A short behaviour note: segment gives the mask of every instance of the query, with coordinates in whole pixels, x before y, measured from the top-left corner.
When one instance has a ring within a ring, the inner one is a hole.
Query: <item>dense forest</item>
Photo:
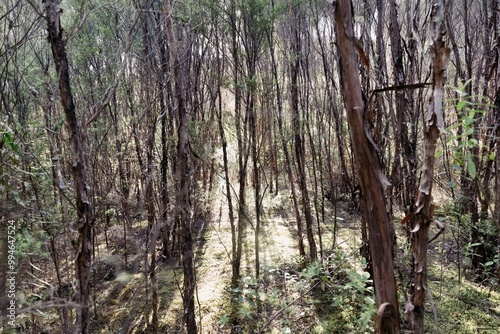
[[[500,326],[500,0],[184,0],[3,0],[0,4],[0,316],[2,333],[498,333]]]

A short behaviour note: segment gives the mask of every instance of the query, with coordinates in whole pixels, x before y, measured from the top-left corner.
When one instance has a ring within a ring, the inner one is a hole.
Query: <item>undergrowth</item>
[[[299,259],[290,263],[284,263],[280,266],[264,268],[262,278],[245,277],[240,280],[238,287],[229,290],[227,295],[232,297],[219,317],[219,331],[229,331],[267,333],[371,333],[375,314],[374,294],[369,274],[363,270],[365,264],[360,256],[347,255],[337,248],[322,262],[313,262],[300,271],[303,261]]]

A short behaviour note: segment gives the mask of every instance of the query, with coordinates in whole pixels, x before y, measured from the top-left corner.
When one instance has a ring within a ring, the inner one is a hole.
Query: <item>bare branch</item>
[[[118,71],[115,76],[115,80],[113,84],[109,86],[101,101],[96,105],[92,108],[94,112],[90,117],[84,124],[84,132],[88,127],[91,123],[98,119],[100,115],[109,104],[112,98],[115,93],[119,83],[120,83],[122,76],[128,62],[128,52],[131,46],[130,36],[135,26],[138,21],[139,16],[137,16],[127,36],[125,50],[121,52],[125,55],[122,60],[122,62]]]

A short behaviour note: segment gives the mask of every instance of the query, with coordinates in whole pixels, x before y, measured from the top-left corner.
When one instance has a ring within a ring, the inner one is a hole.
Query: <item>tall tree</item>
[[[257,64],[261,51],[261,47],[264,36],[264,32],[267,28],[265,10],[266,3],[260,0],[251,0],[242,3],[241,9],[243,25],[243,39],[242,43],[245,51],[246,69],[246,95],[245,118],[248,122],[249,130],[250,148],[252,160],[254,194],[255,216],[255,235],[254,239],[255,253],[255,269],[256,277],[259,277],[260,266],[259,247],[259,237],[261,220],[260,189],[259,156],[258,151],[259,141],[257,127],[257,121],[258,121],[256,109],[257,97]]]
[[[75,182],[78,235],[77,254],[76,259],[77,299],[80,305],[76,314],[75,332],[84,334],[89,332],[89,314],[92,237],[91,215],[85,161],[83,137],[81,128],[78,121],[70,83],[69,66],[63,36],[63,31],[60,21],[61,10],[59,6],[60,0],[46,0],[45,7],[48,33],[57,74],[62,105],[64,110],[69,134],[69,145],[71,150],[73,177]]]
[[[232,266],[232,285],[236,286],[240,276],[241,262],[243,251],[243,240],[247,222],[246,193],[247,171],[247,167],[249,155],[248,134],[248,115],[242,113],[242,88],[243,86],[241,77],[242,69],[242,60],[240,47],[241,43],[240,36],[241,32],[241,21],[239,17],[239,11],[236,0],[231,0],[230,4],[228,21],[230,22],[231,30],[231,50],[233,66],[233,73],[234,95],[235,100],[234,107],[235,122],[238,151],[238,179],[239,183],[238,196],[238,216],[236,236],[237,241],[236,246],[236,255],[233,259]]]
[[[393,269],[392,241],[391,224],[386,208],[384,197],[384,188],[388,183],[380,168],[380,164],[376,153],[376,149],[370,134],[367,130],[365,107],[362,95],[357,59],[355,51],[351,0],[340,0],[335,3],[335,23],[338,49],[340,60],[341,80],[343,85],[344,99],[347,111],[347,116],[361,190],[361,199],[363,210],[368,226],[370,247],[373,264],[373,274],[376,296],[377,315],[375,333],[400,333],[400,321],[396,282]]]
[[[432,44],[430,49],[432,60],[432,88],[424,124],[424,153],[421,182],[415,202],[415,221],[412,227],[412,241],[414,278],[412,286],[412,292],[411,305],[407,306],[411,326],[416,334],[424,333],[424,317],[425,299],[428,292],[427,278],[428,262],[427,258],[429,230],[433,218],[434,208],[432,201],[432,193],[436,148],[440,132],[444,130],[444,115],[443,106],[444,86],[446,79],[445,73],[448,65],[450,50],[446,44],[445,6],[442,0],[432,0],[430,36]]]
[[[177,102],[179,119],[177,151],[177,173],[176,178],[177,184],[175,218],[179,223],[181,230],[181,238],[182,242],[181,251],[181,259],[184,272],[183,290],[184,322],[188,334],[197,334],[197,329],[195,315],[194,294],[195,290],[194,243],[191,227],[192,223],[190,197],[190,183],[191,183],[189,134],[188,128],[190,120],[190,114],[187,107],[186,94],[183,77],[185,75],[180,58],[177,42],[174,31],[172,15],[172,8],[169,0],[164,0],[163,7],[166,20],[166,32],[172,65],[173,79],[175,83],[174,91]]]
[[[498,232],[498,242],[500,245],[500,35],[497,35],[497,41],[496,46],[494,49],[495,54],[494,57],[494,65],[491,70],[494,77],[494,85],[495,95],[493,108],[494,120],[494,131],[496,140],[495,145],[495,162],[496,166],[495,170],[496,180],[493,189],[495,189],[495,207],[493,219],[496,221]],[[498,271],[498,281],[500,285],[500,265]]]
[[[300,4],[295,4],[290,8],[291,24],[291,42],[290,81],[290,94],[292,113],[292,120],[294,135],[294,147],[295,157],[297,164],[298,181],[301,192],[301,200],[306,226],[306,231],[309,247],[309,259],[311,262],[317,260],[317,249],[313,231],[313,220],[307,183],[305,159],[305,143],[303,133],[303,129],[299,107],[299,80],[300,66],[303,61],[302,38],[303,40],[302,32],[304,24],[304,14]]]
[[[400,194],[401,202],[404,208],[410,207],[415,193],[415,186],[416,174],[413,166],[415,162],[414,151],[409,138],[410,133],[408,133],[406,104],[407,98],[404,89],[397,89],[395,92],[395,138],[395,143],[394,162],[391,180],[399,186],[395,190]],[[401,87],[406,83],[406,79],[403,64],[404,64],[403,53],[403,41],[401,35],[401,30],[395,1],[391,0],[389,3],[391,52],[392,58],[394,85],[397,87]]]
[[[278,130],[280,138],[281,146],[285,160],[285,168],[290,188],[296,222],[297,230],[296,231],[299,254],[302,258],[306,256],[303,239],[303,227],[301,215],[296,193],[295,183],[292,168],[292,159],[285,138],[283,120],[283,104],[281,94],[281,87],[278,74],[278,66],[275,55],[273,33],[271,30],[267,35],[270,52],[272,71],[273,79],[276,89],[275,89],[277,108],[277,116]]]

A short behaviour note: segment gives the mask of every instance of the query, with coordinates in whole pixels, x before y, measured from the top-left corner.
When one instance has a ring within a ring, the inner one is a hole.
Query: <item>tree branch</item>
[[[122,61],[119,69],[115,76],[115,80],[113,84],[109,87],[104,95],[102,100],[96,105],[94,105],[92,109],[94,112],[87,120],[84,125],[84,134],[86,130],[91,123],[97,120],[100,115],[109,104],[112,98],[115,93],[124,71],[127,64],[128,56],[128,52],[131,46],[130,36],[135,26],[138,21],[139,16],[137,16],[127,36],[125,49],[123,52],[125,55]]]

